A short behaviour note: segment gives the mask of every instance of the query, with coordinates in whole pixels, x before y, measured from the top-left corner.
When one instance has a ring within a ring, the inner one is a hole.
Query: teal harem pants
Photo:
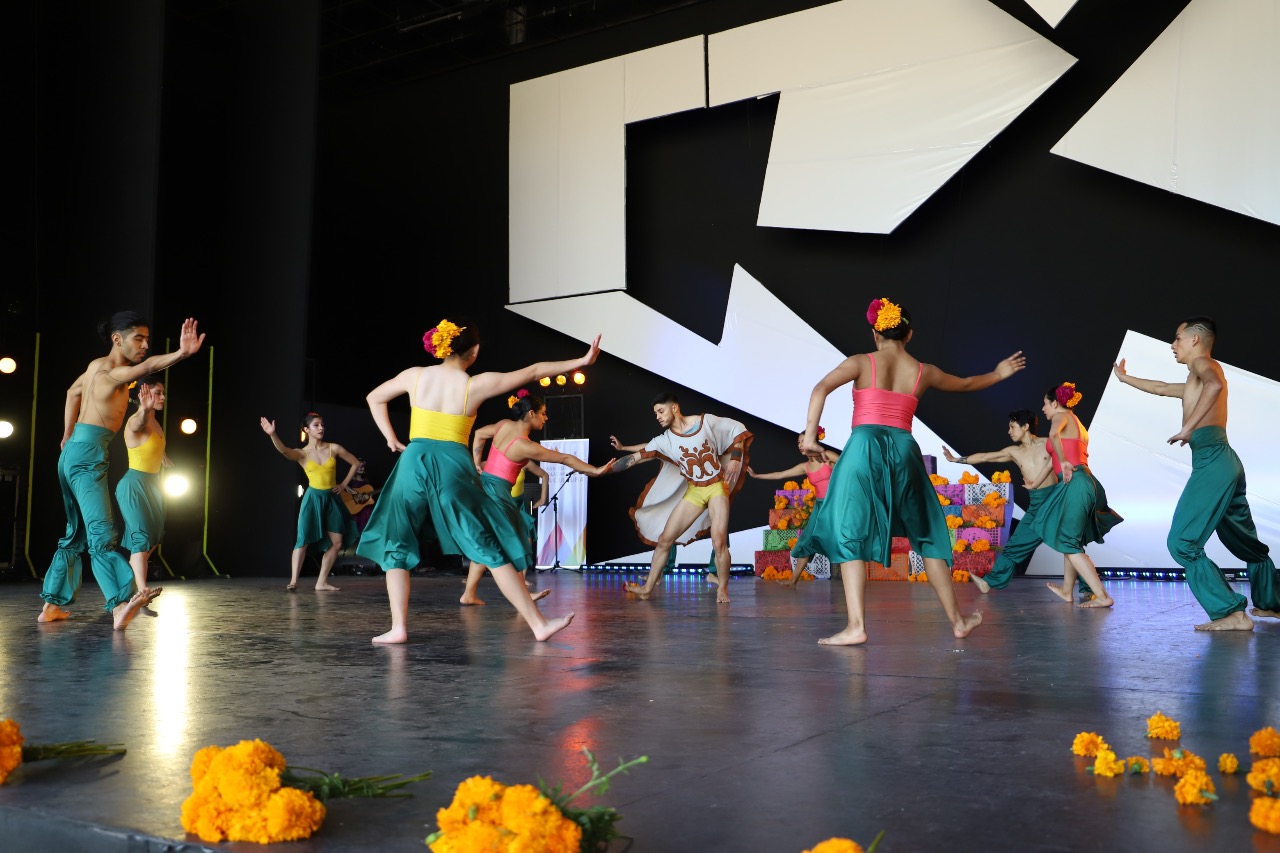
[[[1259,541],[1246,496],[1246,481],[1242,463],[1228,444],[1225,429],[1218,427],[1202,427],[1193,432],[1189,441],[1192,452],[1192,473],[1177,503],[1167,541],[1170,554],[1185,570],[1187,582],[1196,598],[1212,620],[1217,620],[1246,608],[1246,598],[1232,590],[1217,566],[1207,557],[1203,546],[1215,531],[1228,552],[1247,564],[1251,595],[1255,608],[1280,612],[1276,570],[1266,545]]]
[[[58,474],[67,522],[67,527],[44,579],[41,599],[61,607],[74,602],[80,586],[82,569],[79,555],[87,546],[94,576],[106,599],[105,609],[109,611],[132,596],[134,589],[133,573],[127,561],[115,550],[117,539],[107,482],[109,444],[115,434],[105,428],[81,423],[75,425],[73,432],[59,455]]]

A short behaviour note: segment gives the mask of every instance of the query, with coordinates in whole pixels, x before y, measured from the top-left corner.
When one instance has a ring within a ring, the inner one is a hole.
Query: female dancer
[[[303,561],[310,545],[319,543],[323,553],[315,589],[319,591],[335,591],[339,588],[328,583],[329,575],[344,541],[355,537],[354,524],[349,513],[338,496],[346,489],[359,466],[359,460],[339,444],[324,441],[325,425],[321,416],[313,412],[303,417],[302,428],[307,437],[306,446],[296,449],[286,447],[276,433],[275,422],[260,418],[261,428],[270,438],[275,449],[286,458],[298,462],[308,477],[308,487],[304,493],[298,519],[298,532],[291,563],[291,579],[287,591],[296,591]],[[340,458],[350,466],[341,485],[336,482],[336,458]]]
[[[512,418],[478,429],[473,440],[473,456],[478,456],[485,442],[493,439],[480,479],[485,492],[510,520],[509,534],[516,538],[503,543],[504,551],[516,555],[512,560],[513,567],[522,574],[536,562],[528,534],[527,515],[520,509],[511,493],[520,473],[533,460],[563,464],[589,477],[596,477],[610,472],[616,460],[612,459],[602,467],[591,466],[574,456],[546,448],[530,438],[530,432],[543,429],[547,421],[546,407],[542,400],[523,391],[512,399]],[[470,565],[466,586],[460,602],[467,605],[481,605],[485,603],[476,596],[476,590],[485,567],[473,560]],[[536,601],[551,593],[549,589],[532,595],[531,600]],[[541,476],[546,484],[545,471]]]
[[[453,323],[446,319],[423,335],[424,350],[442,361],[438,365],[408,368],[366,395],[372,415],[392,451],[402,453],[385,484],[356,553],[381,565],[386,576],[392,623],[389,631],[372,639],[375,644],[406,643],[410,571],[419,564],[418,541],[420,534],[434,535],[445,553],[458,553],[489,568],[502,592],[526,620],[538,641],[544,641],[569,624],[574,614],[549,620],[538,610],[512,563],[524,550],[508,553],[502,546],[512,521],[486,494],[466,448],[479,404],[544,376],[570,372],[593,363],[599,352],[599,336],[581,359],[536,364],[508,373],[467,374],[479,354],[479,332],[473,323]],[[390,420],[388,402],[402,395],[409,395],[412,408],[408,446],[399,441]]]
[[[123,431],[130,465],[125,475],[117,484],[115,493],[124,524],[124,535],[120,543],[130,551],[129,560],[142,606],[148,605],[164,590],[160,587],[152,588],[147,587],[147,571],[150,555],[163,538],[165,511],[160,479],[161,468],[172,465],[167,456],[165,434],[155,415],[165,406],[165,389],[161,374],[152,374],[138,381],[137,388],[138,409],[125,423]]]
[[[1077,575],[1087,583],[1095,596],[1077,605],[1084,608],[1104,608],[1114,605],[1084,547],[1091,542],[1103,542],[1103,535],[1123,519],[1108,507],[1105,491],[1088,467],[1088,433],[1072,410],[1082,398],[1074,383],[1066,382],[1047,390],[1042,410],[1050,422],[1048,449],[1053,470],[1059,477],[1059,482],[1045,499],[1033,522],[1035,531],[1047,545],[1064,555],[1067,563],[1062,586],[1046,583],[1053,593],[1069,603],[1073,601],[1072,590]]]
[[[853,432],[832,475],[828,496],[819,512],[814,512],[791,554],[797,558],[821,552],[840,564],[850,623],[844,630],[818,642],[829,645],[865,644],[864,598],[867,560],[890,563],[891,536],[909,536],[916,551],[924,556],[928,578],[958,638],[965,637],[981,623],[981,612],[966,616],[959,612],[948,567],[952,558],[948,529],[920,451],[910,432],[918,398],[930,388],[954,392],[980,391],[1011,376],[1026,365],[1020,351],[1003,360],[989,373],[961,379],[915,360],[905,350],[914,333],[909,312],[886,299],[873,300],[866,317],[872,327],[876,353],[848,357],[816,385],[811,396],[801,453],[816,455],[822,450],[815,439],[826,397],[836,388],[853,381]]]
[[[755,473],[751,467],[746,468],[748,475],[754,479],[785,480],[797,477],[807,477],[814,489],[815,502],[811,513],[816,512],[826,496],[834,464],[838,461],[841,453],[823,447],[820,456],[806,456],[805,461],[783,471],[760,474]],[[795,588],[812,557],[807,555],[795,561],[790,579],[779,580],[780,583],[790,588]],[[816,438],[820,443],[825,437],[825,429],[819,425]],[[803,444],[804,434],[798,435],[798,444]]]

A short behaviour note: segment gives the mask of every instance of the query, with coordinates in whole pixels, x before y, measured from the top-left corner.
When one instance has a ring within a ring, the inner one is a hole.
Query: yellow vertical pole
[[[206,420],[206,453],[204,477],[204,519],[203,542],[203,555],[210,568],[215,575],[221,576],[210,557],[208,551],[209,517],[209,497],[211,462],[213,395],[214,357],[214,346],[209,346],[209,355],[208,400]]]
[[[32,406],[30,424],[30,436],[26,514],[24,534],[24,557],[33,578],[40,579],[30,556],[30,549],[35,453],[36,422],[37,406],[40,352],[40,333],[37,331],[35,338],[32,396]]]

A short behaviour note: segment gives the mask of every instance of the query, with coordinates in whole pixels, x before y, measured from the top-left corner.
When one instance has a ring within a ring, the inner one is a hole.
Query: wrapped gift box
[[[992,545],[996,545],[999,535],[999,528],[992,530],[974,527],[966,527],[956,531],[959,539],[962,539],[970,543],[980,540],[986,541]]]
[[[964,507],[959,504],[953,504],[950,506],[944,506],[942,509],[942,515],[953,515],[957,518],[964,518]]]
[[[789,508],[787,509],[771,509],[769,512],[769,528],[777,529],[780,521],[784,519],[788,520],[788,529],[795,529],[803,527],[807,520],[801,520],[799,509]]]
[[[895,554],[900,553],[907,554],[911,549],[909,538],[903,537],[892,537],[891,542],[891,553]]]
[[[808,494],[807,490],[775,490],[775,497],[780,497],[786,499],[791,507],[799,507],[803,504]]]
[[[1013,511],[1013,504],[1008,503],[1001,507],[988,506],[984,504],[966,504],[960,508],[960,515],[966,526],[975,526],[984,519],[995,522],[996,527],[1004,527],[1005,516]]]
[[[772,567],[779,571],[792,568],[792,562],[788,551],[783,550],[771,551],[755,551],[755,575],[763,575],[765,568]]]
[[[812,557],[804,570],[817,579],[830,579],[832,575],[832,567],[830,561],[825,555],[817,554]],[[794,570],[794,559],[793,562],[793,572]]]
[[[913,575],[924,572],[924,561],[922,556],[913,550],[908,553],[909,569],[909,573]]]
[[[891,561],[888,566],[872,561],[867,562],[867,576],[869,580],[906,581],[910,570],[910,561],[907,553],[896,553],[891,555]]]
[[[991,550],[983,552],[976,552],[968,551],[955,554],[954,558],[953,569],[962,569],[977,577],[983,577],[992,570],[996,555],[996,551]]]
[[[964,498],[960,501],[956,501],[967,505],[976,505],[981,504],[986,495],[992,492],[998,492],[1008,503],[1013,501],[1013,489],[1011,483],[994,484],[990,483],[979,483],[964,485]]]
[[[965,503],[965,498],[966,486],[957,484],[948,484],[934,487],[938,494],[950,499],[951,503],[956,505]]]
[[[926,454],[922,454],[922,457],[927,473],[932,474],[937,474],[937,460],[936,456]]]
[[[803,529],[788,529],[783,530],[773,529],[763,530],[763,541],[762,550],[783,550],[790,551],[791,547],[789,541],[794,538],[798,538]]]

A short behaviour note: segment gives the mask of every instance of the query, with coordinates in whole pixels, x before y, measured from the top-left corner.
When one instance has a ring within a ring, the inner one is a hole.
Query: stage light
[[[0,439],[4,439],[12,436],[14,432],[14,427],[12,423],[6,420],[0,420]]]
[[[163,480],[163,487],[165,494],[171,497],[179,497],[187,493],[190,487],[189,481],[184,475],[178,474],[167,474]]]
[[[585,374],[580,371],[575,371],[572,375],[572,379],[575,384],[580,386],[585,384],[586,379]]]
[[[540,386],[544,387],[548,387],[551,383],[550,377],[543,377],[538,380]]]
[[[180,428],[181,432],[188,435],[195,433],[198,427],[196,421],[191,418],[185,418],[181,421]]]
[[[555,381],[558,386],[564,386],[567,381],[566,377],[562,374],[555,376]]]
[[[304,488],[301,484],[297,488],[297,495],[300,499],[304,494]]]
[[[14,372],[17,366],[16,361],[10,357],[0,358],[0,373],[8,374]]]

